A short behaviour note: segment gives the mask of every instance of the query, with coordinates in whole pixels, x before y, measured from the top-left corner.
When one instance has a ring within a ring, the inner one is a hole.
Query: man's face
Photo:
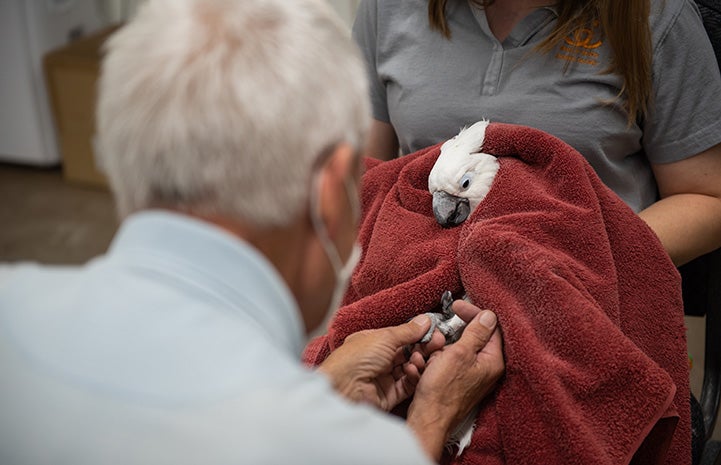
[[[309,333],[318,328],[321,333],[325,331],[328,322],[337,309],[344,294],[354,268],[359,258],[360,250],[354,250],[358,233],[358,225],[360,214],[359,188],[360,182],[360,165],[356,156],[353,161],[353,167],[339,185],[334,197],[341,202],[336,210],[338,215],[334,222],[336,226],[332,240],[326,236],[324,231],[318,231],[326,226],[316,223],[316,235],[325,251],[325,256],[321,261],[322,270],[318,270],[318,277],[322,276],[311,314],[306,314],[306,324]]]

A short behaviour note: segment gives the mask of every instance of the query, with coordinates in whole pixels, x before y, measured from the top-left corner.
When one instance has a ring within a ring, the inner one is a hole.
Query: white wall
[[[70,30],[77,27],[85,33],[90,33],[106,24],[121,22],[131,17],[144,0],[0,0],[0,160],[39,165],[52,165],[60,161],[42,70],[42,57],[44,53],[67,42]],[[350,28],[354,19],[359,0],[327,0]]]
[[[131,17],[137,9],[145,0],[95,0],[98,9],[107,22],[112,23],[117,23],[122,22]]]
[[[35,165],[52,165],[60,162],[42,69],[42,58],[45,52],[67,43],[73,30],[89,33],[101,27],[103,22],[96,13],[94,0],[0,0],[0,160]]]
[[[132,16],[139,5],[146,0],[96,0],[98,8],[109,22],[119,22]],[[359,1],[360,0],[327,0],[334,8],[349,27],[351,27]]]
[[[355,17],[356,10],[360,0],[328,0],[338,13],[349,26],[351,26]]]

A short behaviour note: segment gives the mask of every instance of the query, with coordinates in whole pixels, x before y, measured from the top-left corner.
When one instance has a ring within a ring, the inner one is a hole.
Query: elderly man
[[[315,373],[301,365],[299,357],[308,333],[319,327],[341,293],[352,266],[358,207],[359,153],[369,121],[363,66],[343,29],[322,2],[310,0],[151,0],[135,19],[109,40],[99,90],[98,143],[123,222],[107,254],[79,268],[18,265],[0,281],[0,464],[210,463],[419,464],[438,459],[450,430],[466,415],[465,406],[484,397],[504,370],[495,315],[459,301],[453,308],[470,323],[459,343],[442,348],[437,339],[405,358],[403,348],[419,340],[431,325],[425,316],[401,326],[354,334]],[[384,413],[414,394],[406,422]]]

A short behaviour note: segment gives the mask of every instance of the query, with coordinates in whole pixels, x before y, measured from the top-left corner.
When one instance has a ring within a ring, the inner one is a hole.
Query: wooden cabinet
[[[99,74],[103,43],[118,27],[112,27],[71,43],[66,46],[47,53],[44,58],[44,69],[62,160],[64,178],[71,182],[100,186],[107,186],[107,181],[96,161],[96,157],[93,148],[93,139],[95,131],[95,106],[97,82]]]

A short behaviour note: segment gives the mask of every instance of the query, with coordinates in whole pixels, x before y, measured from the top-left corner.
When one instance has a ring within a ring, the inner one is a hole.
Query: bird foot
[[[463,329],[466,324],[463,320],[454,313],[452,309],[453,298],[450,291],[445,291],[441,298],[441,312],[430,312],[426,313],[431,321],[431,327],[419,342],[426,343],[430,341],[435,330],[439,330],[444,336],[446,340],[446,344],[452,343],[459,339]]]

